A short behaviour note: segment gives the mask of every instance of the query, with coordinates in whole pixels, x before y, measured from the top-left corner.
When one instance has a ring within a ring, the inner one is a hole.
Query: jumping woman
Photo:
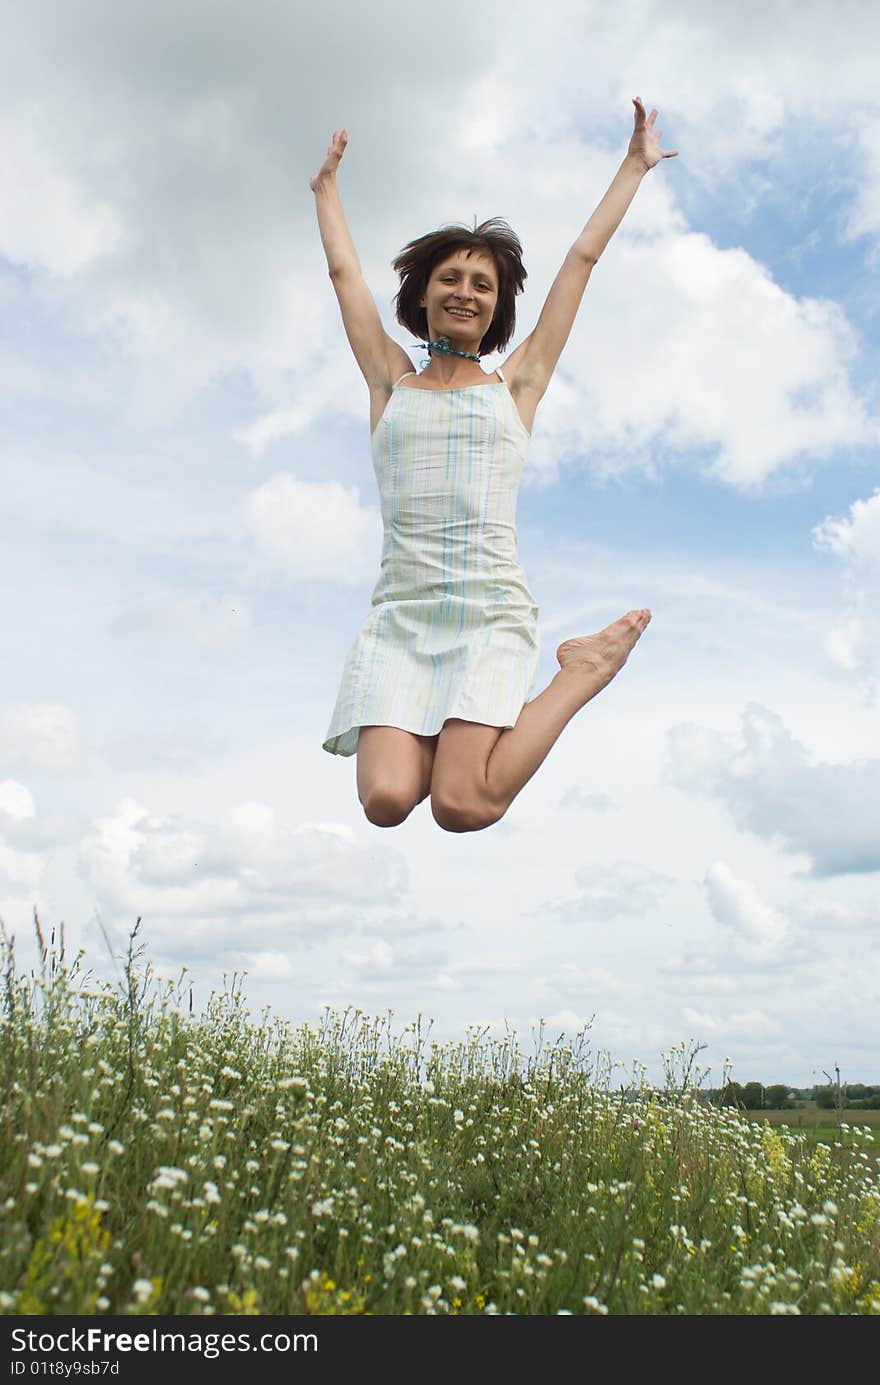
[[[393,263],[400,278],[396,319],[428,350],[429,362],[418,376],[406,351],[385,332],[344,217],[335,175],[347,144],[347,131],[335,132],[324,163],[311,180],[322,241],[349,342],[370,391],[372,447],[384,529],[381,571],[372,596],[372,608],[348,654],[324,750],[345,756],[357,753],[357,788],[367,818],[378,827],[398,826],[428,794],[437,825],[453,833],[479,830],[497,822],[546,757],[565,726],[620,670],[652,616],[648,609],[632,610],[596,634],[565,640],[555,652],[561,669],[538,697],[528,702],[538,665],[537,608],[518,561],[515,523],[518,488],[534,416],[565,345],[590,275],[649,169],[678,151],[661,151],[656,109],[647,118],[641,98],[635,98],[634,129],[626,156],[605,195],[565,258],[534,329],[490,378],[480,365],[480,356],[506,348],[515,330],[515,299],[525,279],[520,241],[506,223],[495,218],[476,227],[448,226],[410,242]]]

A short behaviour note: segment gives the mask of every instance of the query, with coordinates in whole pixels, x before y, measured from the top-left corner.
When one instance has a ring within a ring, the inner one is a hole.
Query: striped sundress
[[[425,389],[396,383],[383,415],[372,436],[373,461],[380,497],[384,536],[380,574],[372,594],[372,606],[346,658],[336,704],[322,748],[346,757],[356,753],[360,726],[393,726],[421,735],[437,735],[448,717],[503,727],[514,726],[534,684],[539,656],[537,608],[517,558],[515,507],[529,436],[499,369],[500,380],[451,389]]]

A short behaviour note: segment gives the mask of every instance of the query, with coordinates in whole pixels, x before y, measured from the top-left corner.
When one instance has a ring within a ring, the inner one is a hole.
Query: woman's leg
[[[651,618],[649,610],[632,611],[596,635],[565,641],[556,652],[561,668],[544,692],[523,707],[515,727],[504,729],[449,718],[439,736],[431,784],[432,812],[439,825],[449,831],[476,831],[499,820],[524,785],[532,777],[571,718],[609,682],[620,669]]]
[[[363,726],[359,731],[357,751],[357,785],[359,798],[368,819],[378,826],[389,827],[401,824],[417,804],[429,795],[435,750],[439,737],[417,735],[396,727],[380,726]]]

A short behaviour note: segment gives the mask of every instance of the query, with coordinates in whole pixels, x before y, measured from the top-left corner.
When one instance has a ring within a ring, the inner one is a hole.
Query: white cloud
[[[782,1033],[783,1024],[780,1020],[760,1009],[733,1012],[724,1024],[724,1040],[736,1040],[757,1041],[763,1038],[776,1038]]]
[[[875,239],[870,258],[875,266],[878,258],[878,247],[876,239],[880,233],[880,152],[877,147],[875,114],[866,101],[861,109],[853,110],[851,118],[852,141],[861,162],[862,175],[851,179],[852,201],[845,211],[843,218],[843,234],[851,241],[867,236]],[[870,17],[876,23],[876,13]]]
[[[382,520],[376,505],[361,505],[357,489],[345,487],[337,482],[303,482],[288,474],[279,474],[262,484],[248,499],[245,522],[257,542],[289,578],[360,586],[375,572],[382,549]]]
[[[79,180],[76,172],[65,167],[46,107],[33,101],[29,108],[0,114],[0,143],[4,149],[7,186],[16,188],[16,195],[4,201],[3,253],[13,262],[38,264],[54,276],[71,277],[86,273],[90,266],[122,249],[123,225],[110,200],[99,197]]]
[[[643,916],[655,908],[672,882],[670,878],[637,862],[621,861],[606,868],[585,865],[577,868],[573,874],[579,891],[573,896],[540,904],[541,911],[549,909],[561,919],[589,927],[593,923],[624,916]]]
[[[258,936],[265,952],[294,937],[297,947],[314,945],[331,932],[346,932],[370,916],[391,920],[401,915],[408,886],[407,866],[393,849],[377,857],[347,833],[307,824],[291,828],[279,822],[269,805],[244,803],[214,823],[188,822],[178,815],[156,815],[132,798],[120,802],[113,815],[95,820],[80,847],[81,868],[100,908],[109,916],[143,916],[158,950],[165,955],[202,956],[240,950],[242,937]]]
[[[294,966],[289,956],[281,952],[243,952],[242,957],[242,967],[253,981],[286,981],[295,975]]]
[[[28,849],[35,825],[35,803],[27,787],[16,781],[8,779],[0,782],[0,891],[12,890],[12,898],[4,902],[15,907],[25,900],[32,902],[41,882],[44,866],[44,857],[39,850]]]
[[[584,979],[609,989],[617,991],[621,990],[623,983],[606,968],[598,967],[587,967],[583,973]]]
[[[869,930],[876,927],[877,915],[875,892],[870,881],[866,881],[868,889],[845,902],[840,898],[833,884],[829,887],[834,893],[816,888],[808,898],[798,901],[797,916],[799,926],[813,931],[815,940],[827,933],[839,942],[841,937],[851,930]]]
[[[590,811],[602,814],[612,811],[617,805],[612,797],[604,793],[591,793],[585,790],[579,785],[574,785],[566,789],[560,800],[560,806],[563,810]]]
[[[549,1036],[554,1040],[559,1032],[570,1037],[575,1036],[590,1026],[590,1020],[569,1009],[563,1009],[547,1016],[545,1020],[546,1029]]]
[[[877,442],[880,428],[848,383],[847,370],[857,351],[853,332],[836,303],[794,298],[773,282],[766,270],[742,249],[720,250],[702,233],[669,232],[645,240],[624,231],[606,266],[601,260],[587,288],[587,307],[572,332],[571,343],[541,407],[532,456],[548,480],[555,478],[559,456],[583,454],[600,477],[634,469],[655,475],[664,459],[696,451],[710,455],[702,467],[717,479],[745,490],[759,489],[774,472],[804,459],[823,460],[838,447]]]
[[[8,846],[0,839],[0,890],[12,889],[19,898],[31,900],[34,893],[39,887],[43,873],[44,865],[42,857],[37,853],[18,850]]]
[[[343,960],[351,966],[366,973],[388,973],[392,970],[394,962],[394,948],[383,939],[378,938],[371,943],[366,952],[360,953],[346,952],[342,954]]]
[[[39,857],[44,861],[48,860],[53,848],[58,849],[78,832],[78,824],[75,818],[37,812],[36,802],[30,790],[19,781],[8,779],[0,783],[0,841],[6,847],[22,852],[27,861]]]
[[[828,516],[811,530],[814,547],[834,554],[843,561],[842,603],[843,610],[840,622],[828,630],[824,642],[824,648],[833,668],[862,687],[869,703],[873,704],[880,672],[880,487],[868,500],[857,499],[851,504],[848,517]]]
[[[35,814],[35,806],[33,797],[28,789],[24,785],[14,780],[8,779],[0,782],[0,814],[17,821],[32,819]]]
[[[856,499],[850,507],[849,518],[827,517],[811,531],[815,546],[820,549],[826,549],[852,564],[867,568],[880,567],[880,488],[879,486],[868,500]]]
[[[781,716],[758,703],[749,703],[743,712],[741,737],[736,738],[690,723],[672,727],[667,736],[667,760],[663,781],[686,791],[717,798],[725,804],[740,827],[772,841],[786,851],[806,853],[810,857],[812,873],[819,876],[880,871],[880,837],[875,826],[880,818],[880,760],[860,760],[847,764],[811,763],[806,747],[790,735]]]
[[[857,617],[850,617],[841,624],[829,630],[823,642],[823,646],[830,660],[841,669],[848,673],[859,672],[865,668],[866,634],[862,621]]]
[[[710,907],[716,920],[732,933],[734,945],[742,958],[757,966],[790,958],[790,930],[784,917],[764,901],[752,883],[736,876],[724,861],[718,861],[707,871],[704,884]]]
[[[8,763],[52,771],[70,771],[79,767],[81,750],[77,714],[66,705],[50,703],[29,703],[8,708],[0,714],[0,750]]]
[[[682,1010],[683,1021],[689,1026],[703,1030],[717,1030],[719,1026],[718,1022],[714,1016],[707,1012],[701,1012],[686,1005]]]

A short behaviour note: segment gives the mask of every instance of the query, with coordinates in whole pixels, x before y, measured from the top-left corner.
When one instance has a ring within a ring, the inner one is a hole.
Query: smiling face
[[[498,275],[493,258],[484,252],[468,252],[463,249],[449,255],[434,267],[419,303],[427,312],[429,339],[446,336],[459,348],[476,352],[480,342],[490,327],[498,300]]]

